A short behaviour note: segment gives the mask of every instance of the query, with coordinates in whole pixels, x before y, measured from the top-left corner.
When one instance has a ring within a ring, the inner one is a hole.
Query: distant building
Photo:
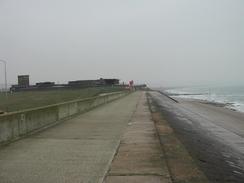
[[[19,75],[18,78],[18,86],[24,88],[25,88],[29,87],[30,83],[29,85],[29,75]]]
[[[134,85],[134,88],[137,90],[148,90],[149,89],[146,84],[142,84],[140,85]]]
[[[70,87],[85,87],[100,86],[108,86],[119,85],[119,79],[105,79],[101,78],[97,80],[83,80],[69,81],[68,84]]]
[[[68,86],[73,87],[88,87],[100,85],[100,82],[97,80],[77,80],[75,81],[70,81],[68,82]]]
[[[13,92],[22,91],[29,91],[48,90],[66,88],[68,89],[79,88],[95,87],[102,86],[119,86],[119,79],[105,79],[101,78],[96,80],[83,80],[69,81],[68,84],[55,84],[55,82],[39,82],[34,85],[30,85],[29,82],[29,75],[22,75],[18,76],[18,85],[11,85],[13,86],[9,89]]]
[[[119,85],[119,79],[102,79],[101,77],[100,81],[101,79],[104,80],[106,86],[107,85]]]
[[[41,88],[51,87],[55,86],[55,82],[38,82],[40,83],[36,83],[36,87]]]

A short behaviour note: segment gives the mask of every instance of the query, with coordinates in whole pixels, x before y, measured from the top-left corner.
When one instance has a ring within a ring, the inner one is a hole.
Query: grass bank
[[[92,97],[96,96],[102,93],[107,93],[112,92],[121,91],[122,89],[118,87],[92,87],[94,88],[72,89],[61,89],[45,91],[29,91],[21,92],[9,93],[7,99],[4,93],[0,93],[0,111],[10,112],[17,111],[30,108],[39,107],[52,104],[63,102],[71,100]]]

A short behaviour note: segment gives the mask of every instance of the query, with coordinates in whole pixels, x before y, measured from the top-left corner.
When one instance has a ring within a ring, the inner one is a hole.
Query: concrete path
[[[131,118],[141,93],[137,92],[128,96],[101,107],[75,118],[64,122],[56,126],[46,130],[40,133],[18,141],[0,149],[0,183],[71,183],[102,182],[120,142],[121,137]],[[145,115],[139,112],[134,117],[131,129],[136,129],[135,133],[129,130],[122,140],[127,143],[124,148],[129,150],[134,143],[139,143],[137,151],[132,155],[131,159],[140,153],[144,155],[138,156],[141,161],[145,155],[146,161],[145,164],[134,161],[136,163],[132,170],[138,168],[138,172],[133,173],[152,173],[160,176],[165,169],[160,167],[161,161],[159,156],[161,152],[158,148],[158,142],[154,135],[152,123],[149,119],[149,113],[147,110]],[[128,173],[129,169],[118,169],[113,173]],[[151,164],[148,158],[152,157],[155,164]],[[146,156],[147,149],[153,156]],[[136,133],[141,134],[141,137],[135,138]],[[141,112],[146,109],[140,108]],[[140,124],[136,125],[138,121]],[[144,132],[146,136],[143,137]],[[142,125],[140,128],[138,125]]]
[[[154,123],[151,118],[151,114],[148,108],[145,93],[142,93],[141,98],[138,104],[136,111],[131,120],[128,127],[123,135],[119,149],[111,165],[110,170],[105,181],[107,183],[167,183],[171,183],[171,181],[168,169],[166,165],[165,157],[160,144],[158,135],[157,135]]]

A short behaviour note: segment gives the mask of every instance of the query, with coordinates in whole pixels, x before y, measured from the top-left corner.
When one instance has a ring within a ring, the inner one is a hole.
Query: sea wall
[[[67,102],[52,105],[36,108],[15,112],[8,113],[6,114],[0,115],[0,145],[6,144],[12,141],[16,140],[29,134],[31,134],[44,129],[57,123],[61,121],[71,117],[75,115],[83,113],[101,105],[105,104],[109,102],[124,96],[128,94],[128,92],[118,92],[96,97],[79,100],[75,100]]]

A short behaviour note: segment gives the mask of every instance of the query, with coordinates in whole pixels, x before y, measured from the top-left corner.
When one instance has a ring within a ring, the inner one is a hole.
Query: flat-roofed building
[[[19,75],[18,78],[18,86],[21,87],[25,88],[29,87],[30,83],[29,85],[29,75]]]
[[[119,79],[104,79],[100,78],[103,80],[104,80],[106,86],[107,85],[119,85]]]
[[[119,79],[105,79],[101,78],[97,80],[83,80],[69,81],[68,85],[71,87],[84,87],[99,86],[106,86],[119,85]]]

